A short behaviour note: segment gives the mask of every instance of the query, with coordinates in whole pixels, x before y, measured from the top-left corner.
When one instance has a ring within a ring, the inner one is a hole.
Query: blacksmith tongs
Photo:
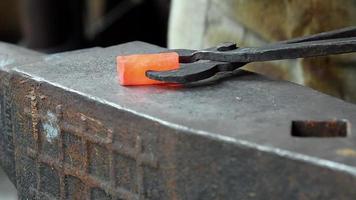
[[[233,43],[228,43],[215,47],[203,50],[192,50],[184,49],[170,50],[179,53],[180,64],[179,70],[161,71],[147,71],[146,76],[152,79],[166,82],[179,83],[186,83],[200,81],[211,77],[220,72],[235,70],[251,62],[290,59],[312,57],[356,52],[356,27],[350,27],[333,31],[320,33],[318,34],[279,42],[260,47],[255,47],[239,48]]]

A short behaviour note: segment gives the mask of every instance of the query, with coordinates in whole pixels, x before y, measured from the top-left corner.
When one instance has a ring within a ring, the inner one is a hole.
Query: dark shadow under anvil
[[[296,120],[320,120],[345,119],[352,125],[356,124],[356,106],[304,87],[287,82],[273,80],[254,74],[232,77],[212,85],[185,88],[157,86],[135,87],[122,87],[117,84],[115,57],[121,54],[143,53],[163,51],[162,48],[139,42],[134,42],[107,48],[96,48],[46,56],[38,55],[38,60],[30,64],[5,67],[0,72],[8,78],[7,87],[0,84],[1,122],[9,125],[1,129],[1,143],[12,147],[0,152],[2,164],[16,185],[21,198],[63,199],[79,197],[85,199],[276,199],[351,199],[356,197],[356,141],[349,129],[348,137],[322,138],[291,137],[292,122]],[[15,161],[6,161],[11,158]]]

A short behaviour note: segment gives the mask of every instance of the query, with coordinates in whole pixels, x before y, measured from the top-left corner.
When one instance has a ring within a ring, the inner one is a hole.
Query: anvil
[[[351,126],[356,124],[356,106],[308,88],[288,82],[268,78],[249,72],[232,73],[221,77],[212,84],[208,82],[184,87],[168,86],[123,87],[117,84],[115,57],[122,54],[154,53],[166,51],[166,49],[138,41],[106,48],[97,48],[51,55],[42,55],[28,51],[11,55],[13,62],[9,64],[0,60],[3,64],[0,68],[1,77],[7,77],[0,81],[1,163],[17,188],[20,199],[70,199],[74,198],[93,199],[350,199],[356,198],[356,139]],[[1,49],[0,56],[7,54],[8,49]],[[23,63],[26,57],[31,59]]]

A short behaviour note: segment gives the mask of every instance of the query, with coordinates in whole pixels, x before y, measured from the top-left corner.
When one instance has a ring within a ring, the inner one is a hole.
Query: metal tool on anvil
[[[276,60],[291,59],[313,57],[356,52],[356,27],[350,27],[341,29],[293,39],[279,42],[260,47],[249,47],[239,48],[233,43],[228,43],[204,50],[196,50],[182,49],[170,50],[178,53],[181,65],[179,69],[166,71],[147,71],[145,75],[151,79],[167,82],[184,83],[195,82],[209,78],[220,72],[236,70],[251,62],[269,61]]]

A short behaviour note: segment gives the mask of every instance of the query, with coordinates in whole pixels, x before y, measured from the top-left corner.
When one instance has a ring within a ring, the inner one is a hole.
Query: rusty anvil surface
[[[34,55],[30,64],[23,65],[21,60],[10,65],[4,64],[0,72],[8,80],[0,82],[1,119],[3,126],[0,137],[2,145],[6,144],[11,147],[2,147],[1,162],[18,189],[20,198],[62,199],[79,197],[85,199],[299,199],[351,199],[356,197],[356,179],[355,136],[351,134],[343,138],[300,138],[291,136],[291,125],[293,120],[317,120],[346,119],[352,125],[356,124],[356,106],[307,88],[287,82],[274,80],[252,73],[227,78],[216,83],[184,88],[159,86],[139,87],[122,87],[117,84],[115,56],[124,54],[160,52],[166,49],[140,42],[133,42],[107,48],[97,48],[51,55]]]

